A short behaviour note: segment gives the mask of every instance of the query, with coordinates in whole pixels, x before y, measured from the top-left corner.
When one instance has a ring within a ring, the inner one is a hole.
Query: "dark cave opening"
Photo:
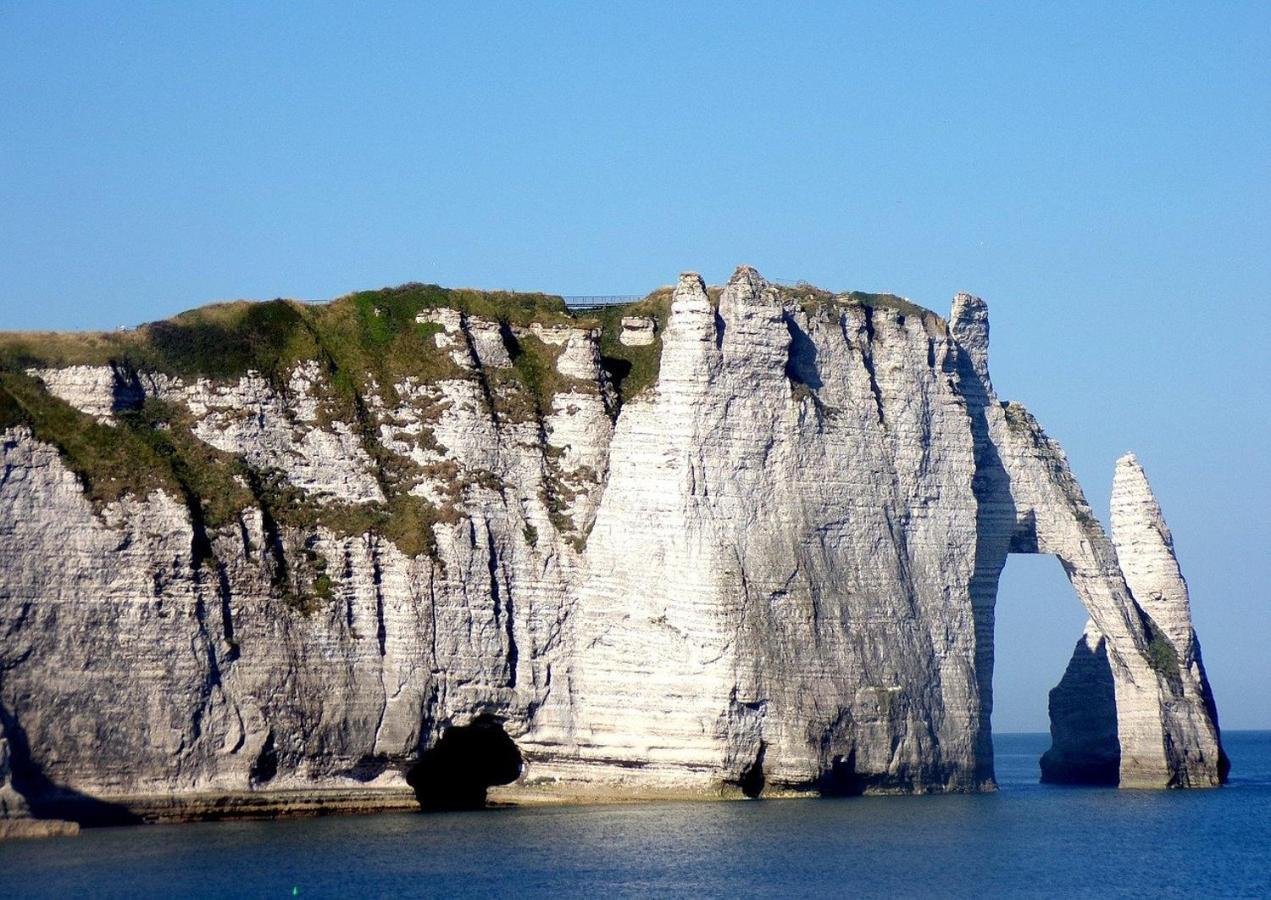
[[[275,746],[274,733],[270,729],[256,759],[251,766],[249,777],[251,785],[255,787],[266,784],[276,777],[278,770],[278,754]]]
[[[836,756],[832,759],[830,769],[822,773],[817,786],[823,797],[853,797],[862,795],[866,787],[866,780],[856,769],[856,751],[854,747],[845,760],[842,756]]]
[[[743,795],[751,799],[759,798],[766,784],[766,779],[763,766],[767,746],[761,742],[759,750],[753,763],[742,772],[738,783]]]
[[[480,717],[469,725],[448,727],[434,746],[423,753],[406,776],[422,809],[428,811],[482,809],[486,804],[488,787],[514,782],[520,775],[523,764],[522,754],[499,722],[490,717]]]

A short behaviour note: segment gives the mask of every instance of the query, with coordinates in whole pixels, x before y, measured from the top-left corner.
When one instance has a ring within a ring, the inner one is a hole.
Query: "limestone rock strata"
[[[988,312],[980,299],[958,294],[949,321],[908,304],[792,296],[743,266],[715,300],[696,275],[682,275],[655,338],[652,319],[622,320],[622,342],[661,346],[656,383],[620,402],[591,324],[501,323],[445,308],[419,314],[448,367],[439,377],[370,386],[352,417],[330,406],[328,375],[318,361],[300,361],[282,383],[253,372],[222,380],[95,366],[32,369],[49,393],[106,423],[151,397],[188,411],[196,438],[340,515],[298,524],[249,502],[229,522],[208,524],[192,499],[161,488],[95,502],[57,449],[18,424],[0,436],[0,722],[21,727],[24,745],[0,791],[6,815],[21,808],[14,787],[43,809],[78,811],[97,801],[136,806],[148,797],[399,790],[406,770],[452,726],[498,722],[526,762],[517,790],[551,796],[616,796],[963,791],[992,787],[993,606],[1000,572],[1010,552],[1056,554],[1092,620],[1051,703],[1054,735],[1048,777],[1156,786],[1216,785],[1225,774],[1217,723],[1169,533],[1136,461],[1118,462],[1111,541],[1089,509],[1060,449],[1020,405],[1000,403],[988,376]],[[402,495],[428,504],[427,541],[408,541],[392,530],[339,524]],[[509,375],[530,342],[551,360],[550,395],[528,398]]]
[[[655,322],[652,318],[627,316],[622,318],[619,339],[626,346],[644,346],[651,345],[655,338]]]

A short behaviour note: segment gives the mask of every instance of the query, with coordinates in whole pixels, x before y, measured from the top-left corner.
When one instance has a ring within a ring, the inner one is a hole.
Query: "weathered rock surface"
[[[624,345],[631,346],[645,346],[653,344],[655,339],[655,322],[653,318],[637,316],[622,317],[619,338]]]
[[[345,414],[329,406],[333,374],[317,360],[298,362],[287,377],[206,378],[112,366],[33,367],[48,392],[103,422],[152,398],[189,412],[192,435],[319,510],[307,525],[263,501],[245,504],[227,523],[209,522],[200,498],[161,488],[94,500],[66,453],[17,420],[0,435],[0,709],[25,735],[11,779],[42,810],[77,815],[96,802],[135,808],[156,797],[276,796],[404,791],[406,772],[455,725],[510,735],[525,762],[517,791],[569,797],[981,790],[992,786],[993,609],[999,574],[1010,552],[1056,554],[1092,619],[1051,702],[1055,746],[1046,758],[1047,778],[1141,786],[1217,785],[1226,774],[1217,723],[1169,533],[1136,461],[1117,463],[1111,541],[1089,509],[1060,449],[1021,406],[999,402],[988,375],[988,311],[979,299],[959,293],[949,321],[900,301],[794,297],[743,267],[715,299],[695,274],[680,277],[663,330],[621,319],[620,342],[661,347],[656,382],[635,396],[618,396],[592,324],[496,322],[443,307],[414,317],[439,355],[435,376],[371,386]],[[346,524],[351,515],[413,497],[432,512],[413,530]],[[25,807],[0,769],[0,806],[9,817]],[[525,368],[530,342],[552,371]]]

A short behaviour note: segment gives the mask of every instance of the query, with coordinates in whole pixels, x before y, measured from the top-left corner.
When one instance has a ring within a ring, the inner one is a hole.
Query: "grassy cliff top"
[[[386,351],[424,350],[429,326],[415,324],[417,313],[432,308],[454,308],[473,315],[518,324],[572,320],[562,299],[551,295],[440,288],[436,285],[410,284],[351,294],[324,304],[307,304],[292,300],[238,301],[209,305],[127,331],[109,332],[0,332],[0,368],[57,367],[123,362],[144,369],[186,376],[233,377],[251,369],[268,374],[285,370],[301,360],[320,358],[324,352],[338,349],[341,355],[381,355]],[[368,358],[366,370],[376,370]]]
[[[628,380],[628,392],[639,390],[655,379],[661,339],[644,348],[626,348],[618,342],[622,316],[644,315],[657,319],[659,335],[669,315],[672,288],[663,287],[632,303],[578,312],[569,311],[561,297],[539,293],[492,292],[415,283],[355,293],[319,305],[288,300],[226,302],[206,306],[129,330],[112,332],[0,332],[0,371],[119,363],[135,369],[188,377],[235,378],[251,369],[267,376],[282,376],[302,360],[319,359],[347,373],[364,373],[384,384],[406,375],[426,378],[445,374],[449,367],[444,353],[439,353],[430,339],[437,326],[415,323],[416,315],[428,309],[453,308],[474,316],[524,327],[533,322],[601,328],[603,353]],[[805,283],[792,286],[774,286],[784,300],[810,310],[848,303],[893,310],[903,315],[939,316],[896,295],[855,292],[835,294]],[[722,288],[711,287],[709,294],[716,303]]]
[[[912,302],[905,298],[887,293],[873,293],[857,291],[835,293],[804,282],[791,285],[774,286],[784,302],[796,304],[809,313],[846,304],[861,306],[876,310],[890,310],[900,315],[921,318],[931,317],[942,322],[944,318],[933,311]]]
[[[531,322],[599,330],[602,364],[612,377],[619,402],[635,397],[656,383],[673,290],[663,287],[632,303],[572,313],[559,296],[447,289],[432,285],[412,284],[346,295],[323,305],[287,300],[218,303],[122,332],[0,333],[0,431],[20,425],[57,450],[96,506],[161,490],[185,503],[194,529],[192,551],[197,564],[214,559],[213,532],[232,525],[243,508],[258,506],[271,522],[312,533],[319,525],[346,536],[372,532],[387,536],[408,556],[436,555],[435,525],[455,518],[454,496],[438,505],[410,493],[426,472],[413,460],[390,449],[379,437],[384,420],[367,398],[375,394],[391,408],[403,380],[435,381],[452,377],[482,379],[492,414],[507,422],[540,421],[566,380],[554,368],[559,349],[527,331]],[[287,483],[283,472],[251,465],[246,457],[219,450],[197,436],[195,418],[184,405],[149,396],[116,410],[110,425],[71,405],[26,370],[81,365],[112,365],[123,378],[150,371],[188,378],[237,379],[250,369],[285,391],[292,372],[303,361],[316,361],[323,374],[319,397],[322,415],[350,425],[370,460],[384,500],[359,504],[313,499]],[[513,366],[484,373],[467,371],[433,340],[441,326],[417,315],[441,307],[513,326],[504,336]],[[274,573],[278,596],[305,611],[329,596],[330,577],[303,562],[279,557]],[[785,303],[831,305],[863,301],[802,286],[778,289]],[[623,317],[648,316],[657,322],[653,343],[628,347],[620,342]],[[707,293],[716,304],[722,289],[713,286]]]

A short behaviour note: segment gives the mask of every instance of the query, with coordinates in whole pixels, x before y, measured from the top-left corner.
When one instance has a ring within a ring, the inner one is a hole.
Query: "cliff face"
[[[13,745],[13,781],[38,811],[107,803],[137,810],[149,796],[274,798],[395,787],[469,779],[481,790],[520,774],[518,789],[559,796],[978,790],[992,785],[993,608],[999,573],[1011,551],[1057,554],[1091,620],[1051,704],[1055,743],[1044,764],[1047,778],[1158,786],[1214,785],[1226,775],[1216,720],[1168,531],[1137,462],[1118,463],[1111,542],[1088,508],[1060,450],[1021,406],[999,402],[987,375],[988,313],[979,299],[958,294],[949,321],[894,298],[775,288],[745,267],[720,292],[685,274],[674,290],[595,321],[433,289],[353,296],[319,310],[277,302],[234,313],[240,320],[163,326],[87,349],[60,337],[50,349],[11,345],[0,398],[0,721]],[[192,360],[183,348],[197,335],[242,371]]]

